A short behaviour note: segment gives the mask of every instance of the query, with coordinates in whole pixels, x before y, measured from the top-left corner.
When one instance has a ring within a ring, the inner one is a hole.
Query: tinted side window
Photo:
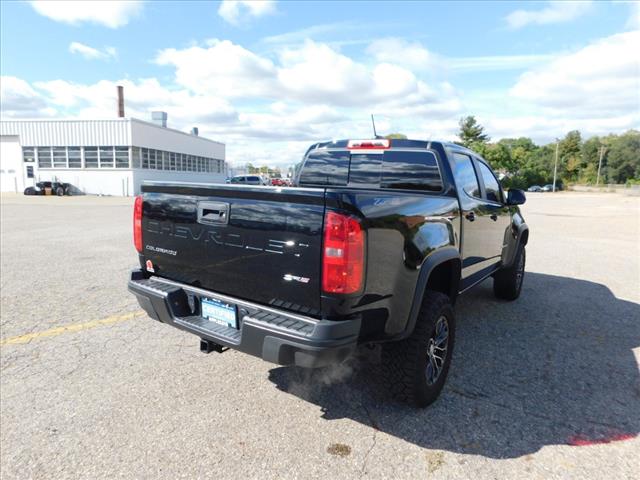
[[[477,177],[470,157],[459,153],[453,153],[455,168],[454,175],[457,186],[465,191],[469,195],[480,198],[480,190]]]
[[[310,153],[307,158],[302,167],[298,183],[300,185],[318,184],[325,185],[346,185],[347,181],[349,161],[349,153],[346,151],[327,151],[319,150]]]
[[[416,189],[434,191],[438,191],[442,189],[442,183],[437,163],[436,157],[430,152],[418,152],[396,151],[391,150],[384,153],[384,158],[382,168],[382,177],[380,187],[385,188],[410,189]]]
[[[380,184],[381,174],[382,154],[352,154],[351,159],[349,173],[349,184],[365,184],[378,186]]]
[[[488,167],[482,162],[478,162],[479,167],[480,171],[485,187],[487,200],[496,202],[501,203],[502,201],[500,189],[498,182],[494,175]]]

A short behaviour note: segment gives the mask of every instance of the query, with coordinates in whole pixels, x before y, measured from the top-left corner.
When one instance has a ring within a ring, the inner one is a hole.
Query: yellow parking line
[[[8,338],[0,340],[0,345],[11,345],[28,343],[34,339],[57,336],[65,333],[81,331],[98,327],[122,322],[146,315],[145,311],[138,311],[122,315],[113,316],[98,320],[81,323],[71,324],[46,330]]]

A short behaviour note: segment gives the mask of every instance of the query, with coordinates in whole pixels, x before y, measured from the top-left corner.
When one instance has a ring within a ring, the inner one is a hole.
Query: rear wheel
[[[494,293],[497,298],[508,300],[514,300],[518,298],[521,291],[525,273],[526,253],[524,245],[520,245],[513,263],[510,267],[499,270],[494,276]]]
[[[395,398],[418,407],[426,407],[437,399],[444,385],[451,360],[455,337],[455,319],[449,297],[439,292],[426,291],[413,334],[403,341],[385,344],[382,353],[382,364],[389,389]]]
[[[63,187],[60,186],[56,188],[56,192],[55,190],[57,196],[64,196],[65,192]]]

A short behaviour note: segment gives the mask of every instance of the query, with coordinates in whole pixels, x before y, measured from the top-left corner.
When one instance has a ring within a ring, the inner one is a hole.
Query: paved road
[[[238,353],[200,355],[197,338],[146,319],[124,287],[128,270],[136,262],[130,232],[131,200],[93,197],[49,198],[3,196],[1,213],[0,474],[1,478],[178,478],[201,477],[236,478],[636,478],[640,470],[640,331],[639,198],[601,194],[531,194],[523,210],[531,229],[527,271],[521,300],[508,304],[493,299],[489,281],[459,301],[457,345],[450,377],[440,400],[429,409],[416,411],[390,401],[375,384],[375,366],[363,359],[309,375],[292,368],[278,367]]]

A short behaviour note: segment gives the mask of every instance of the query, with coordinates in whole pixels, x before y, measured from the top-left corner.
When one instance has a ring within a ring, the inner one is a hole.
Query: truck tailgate
[[[143,184],[142,256],[155,275],[247,300],[314,315],[320,307],[321,254],[325,196],[324,189],[261,187],[225,185],[174,184]]]

